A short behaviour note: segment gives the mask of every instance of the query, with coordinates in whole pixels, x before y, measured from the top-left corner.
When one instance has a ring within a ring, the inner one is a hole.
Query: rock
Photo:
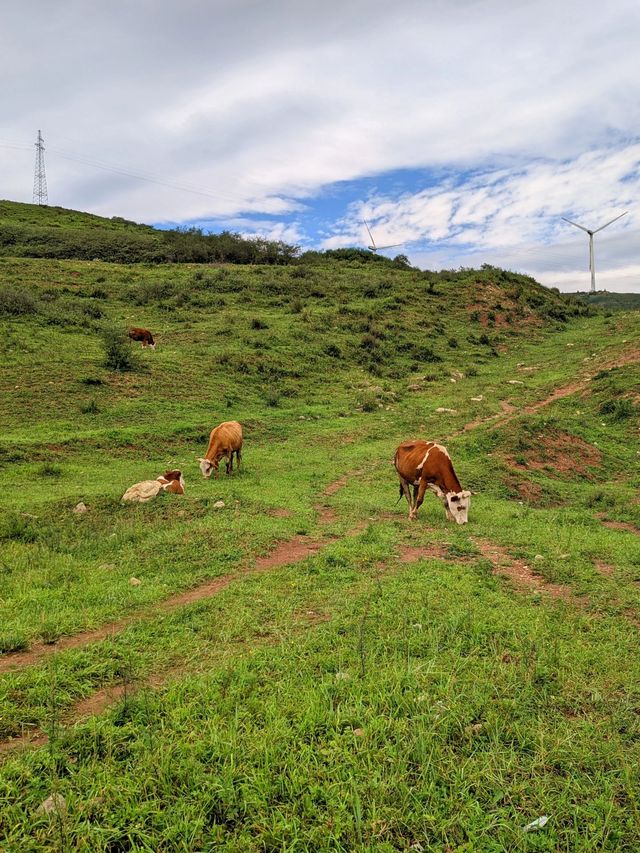
[[[536,554],[534,558],[534,560],[540,562],[540,561],[544,561],[544,556],[539,554]]]
[[[353,734],[358,737],[360,737],[364,735],[364,730],[361,728],[357,728],[353,729]]]
[[[225,507],[225,505],[224,501],[220,500],[218,500],[213,504],[213,508],[216,509],[220,509]]]
[[[65,798],[61,794],[54,793],[49,797],[37,808],[36,813],[39,814],[48,814],[56,813],[60,814],[66,812],[67,807]]]
[[[132,576],[129,580],[130,585],[134,586],[138,586],[141,585],[142,581],[141,580],[137,578]]]
[[[88,510],[88,508],[84,502],[80,502],[74,507],[73,511],[74,513],[79,514],[86,513]]]
[[[443,407],[439,407],[435,409],[436,413],[445,413],[456,414],[456,411],[452,409]]]
[[[478,402],[479,402],[483,400],[483,395],[479,395],[479,396],[469,398],[473,401]]]
[[[524,383],[523,381],[517,380],[508,380],[508,384],[516,384],[523,385]]]

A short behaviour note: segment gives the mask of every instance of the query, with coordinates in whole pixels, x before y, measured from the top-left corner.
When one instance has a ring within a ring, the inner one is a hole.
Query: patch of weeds
[[[258,318],[253,318],[251,322],[251,328],[254,330],[264,330],[270,328],[265,322]]]
[[[0,654],[22,651],[28,649],[28,642],[25,636],[16,632],[11,632],[4,634],[0,634]]]
[[[19,541],[25,543],[30,543],[35,542],[38,538],[38,532],[29,520],[14,513],[7,513],[3,517],[0,523],[0,540],[6,540]]]
[[[96,399],[92,398],[89,402],[81,407],[81,413],[86,414],[98,414],[100,411]]]
[[[100,386],[104,384],[102,379],[95,377],[86,377],[79,380],[82,384],[89,386]]]
[[[60,466],[53,463],[43,463],[38,470],[38,476],[44,477],[57,478],[62,477],[63,470]]]

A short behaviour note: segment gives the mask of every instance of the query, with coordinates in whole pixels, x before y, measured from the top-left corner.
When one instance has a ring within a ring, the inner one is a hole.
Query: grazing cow
[[[205,478],[209,478],[213,469],[218,477],[219,463],[222,458],[226,458],[226,473],[230,474],[233,467],[233,454],[235,453],[238,466],[240,468],[241,453],[243,441],[242,427],[238,422],[233,421],[222,423],[212,430],[207,451],[204,458],[198,458],[201,472]]]
[[[128,330],[128,337],[134,341],[140,341],[143,347],[149,346],[155,350],[155,342],[151,332],[146,329],[138,327],[133,327]]]
[[[169,470],[154,480],[143,481],[135,484],[126,491],[122,498],[122,501],[135,502],[147,502],[161,493],[166,492],[183,495],[185,491],[185,484],[184,479],[180,470]]]
[[[471,492],[463,490],[453,468],[449,454],[443,446],[431,441],[416,440],[403,442],[397,449],[394,458],[394,464],[400,479],[400,496],[404,495],[409,503],[409,518],[415,519],[427,489],[433,490],[443,503],[448,520],[461,524],[467,523]],[[413,501],[410,490],[413,486]]]

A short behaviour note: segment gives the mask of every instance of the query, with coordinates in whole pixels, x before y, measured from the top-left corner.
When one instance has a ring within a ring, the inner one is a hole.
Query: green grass
[[[636,850],[640,845],[638,802],[640,568],[637,427],[639,364],[601,370],[603,364],[639,349],[640,335],[631,315],[586,314],[579,304],[501,270],[430,273],[346,263],[317,263],[301,268],[145,266],[0,258],[0,308],[3,291],[26,293],[34,309],[0,316],[0,465],[3,477],[0,573],[0,663],[7,654],[127,618],[107,639],[47,655],[32,666],[0,674],[0,740],[38,729],[51,735],[47,747],[0,755],[0,850],[236,850]],[[468,527],[451,527],[436,499],[427,498],[415,523],[409,523],[390,461],[397,442],[412,435],[445,441],[463,485],[474,492]],[[245,427],[244,468],[230,477],[204,482],[196,465],[212,425],[236,417]],[[159,340],[156,352],[136,348],[138,362],[130,372],[106,369],[102,332],[132,325],[148,326]],[[131,483],[156,476],[169,466],[184,470],[187,492],[140,506],[121,506],[120,496]],[[496,543],[540,573],[539,588],[518,589],[493,574],[481,543]],[[323,543],[318,553],[298,563],[251,575],[256,557],[300,534]],[[236,579],[216,596],[169,612],[153,605],[204,581],[231,573]],[[77,702],[124,683],[127,696],[115,706],[75,725]],[[555,389],[590,375],[577,392],[527,416],[516,413]],[[448,559],[398,560],[404,546],[441,546]],[[50,819],[36,810],[53,791],[65,797],[66,812]],[[550,821],[541,831],[523,834],[523,827],[544,813]],[[544,582],[564,585],[567,601],[545,594]],[[343,488],[326,498],[322,489],[346,475]],[[536,456],[541,441],[549,447],[553,465]],[[506,403],[517,411],[506,424],[498,420]],[[631,525],[629,530],[604,527],[603,518]],[[322,503],[335,513],[322,520]],[[89,512],[72,512],[80,500]]]

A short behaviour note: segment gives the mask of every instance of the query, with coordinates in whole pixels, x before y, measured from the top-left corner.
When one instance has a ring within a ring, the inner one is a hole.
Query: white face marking
[[[446,499],[448,515],[451,514],[451,520],[455,520],[457,524],[461,525],[468,522],[468,514],[470,503],[470,492],[463,491],[457,494],[453,493],[447,494]]]
[[[209,460],[205,458],[200,460],[200,464],[199,466],[202,473],[205,478],[210,478],[213,465]]]

